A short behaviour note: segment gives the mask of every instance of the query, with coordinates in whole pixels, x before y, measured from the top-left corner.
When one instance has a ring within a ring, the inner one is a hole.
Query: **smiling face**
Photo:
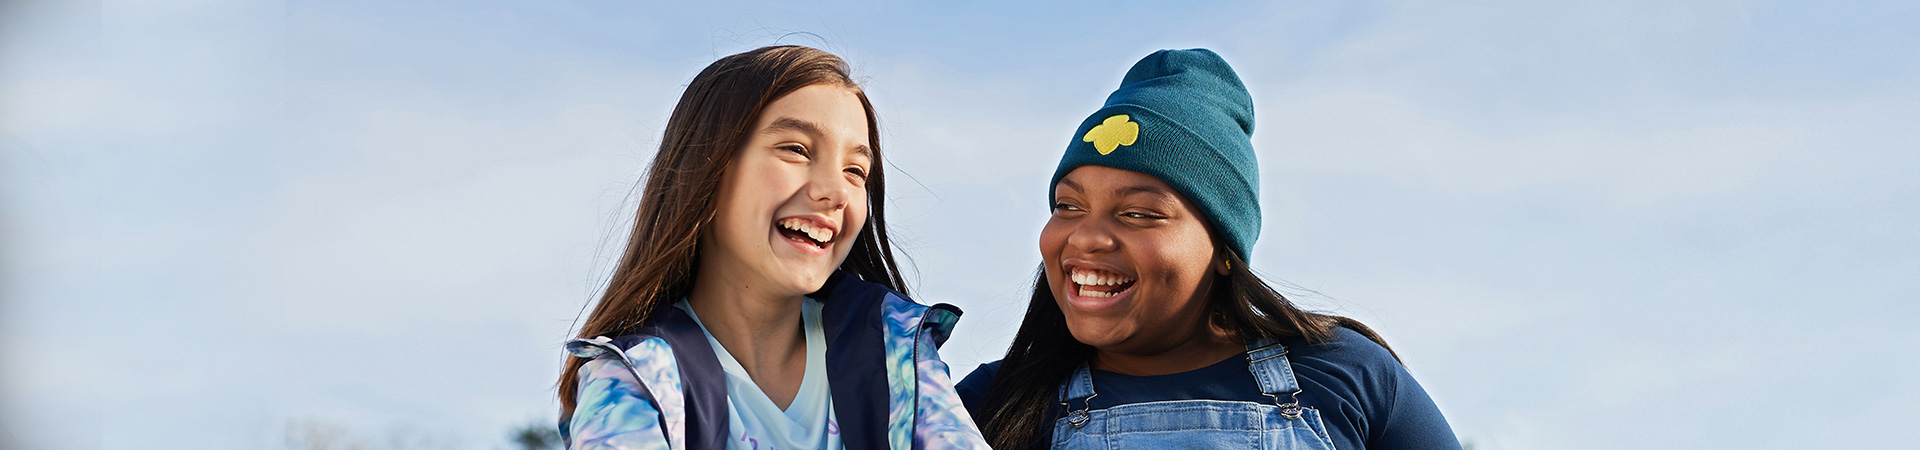
[[[818,290],[836,267],[846,258],[868,217],[866,179],[873,164],[866,110],[852,89],[832,84],[818,84],[796,90],[770,103],[762,112],[744,147],[740,148],[723,175],[716,198],[715,218],[701,236],[700,269],[703,274],[719,273],[737,287],[777,297],[801,296]]]
[[[1215,273],[1223,272],[1219,249],[1211,239],[1201,210],[1167,184],[1149,175],[1099,166],[1082,166],[1067,174],[1055,187],[1054,212],[1041,233],[1040,244],[1048,284],[1074,338],[1103,352],[1145,356],[1156,355],[1208,335],[1206,299]]]

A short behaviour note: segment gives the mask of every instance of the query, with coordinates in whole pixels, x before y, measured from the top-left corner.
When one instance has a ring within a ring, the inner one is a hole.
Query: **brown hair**
[[[971,412],[976,423],[982,424],[985,436],[993,448],[1005,450],[1027,447],[1046,427],[1048,408],[1055,403],[1059,388],[1080,364],[1094,355],[1094,348],[1073,338],[1053,295],[1042,268],[1038,274],[1026,315],[989,388],[981,408]],[[1252,272],[1244,261],[1229,252],[1230,270],[1216,280],[1207,300],[1211,323],[1235,332],[1244,339],[1262,338],[1269,339],[1301,338],[1310,342],[1323,342],[1331,339],[1336,328],[1346,327],[1385,347],[1386,342],[1367,326],[1350,318],[1310,312],[1299,308]]]
[[[658,151],[644,179],[644,188],[631,235],[609,282],[576,336],[582,338],[630,334],[645,325],[662,300],[682,296],[690,289],[697,265],[699,237],[717,211],[710,194],[718,190],[723,172],[746,142],[762,111],[774,101],[801,88],[819,84],[839,85],[854,91],[865,111],[873,162],[867,182],[869,217],[840,270],[903,293],[906,289],[893,256],[883,217],[884,175],[876,118],[868,98],[851,77],[847,62],[830,53],[802,46],[768,46],[722,58],[703,69],[687,86],[669,119]],[[568,355],[558,385],[562,417],[568,417],[575,406],[579,369],[587,360]]]

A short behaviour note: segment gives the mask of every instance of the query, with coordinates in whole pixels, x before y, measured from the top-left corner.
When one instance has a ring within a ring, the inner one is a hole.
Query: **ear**
[[[1230,250],[1223,249],[1215,253],[1213,260],[1209,265],[1216,273],[1222,276],[1230,275],[1232,268],[1232,254]]]

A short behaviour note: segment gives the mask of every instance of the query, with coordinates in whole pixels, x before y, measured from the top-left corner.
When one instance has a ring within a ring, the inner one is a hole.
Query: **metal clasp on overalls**
[[[1290,394],[1290,403],[1280,403],[1278,397],[1269,393],[1262,392],[1262,394],[1273,400],[1274,405],[1279,408],[1282,416],[1290,420],[1299,418],[1302,414],[1303,407],[1297,398],[1301,390],[1296,384],[1294,391]],[[1283,348],[1279,353],[1256,360],[1251,360],[1249,364],[1256,364],[1271,359],[1283,356],[1289,353],[1288,349]],[[1250,354],[1258,351],[1267,349],[1280,344],[1274,343],[1249,352]]]
[[[1276,404],[1280,409],[1282,416],[1290,420],[1299,418],[1302,414],[1303,407],[1297,397],[1300,391],[1296,390],[1291,394],[1290,398],[1291,402],[1279,405],[1277,397],[1270,394],[1264,394],[1275,400]]]
[[[1097,397],[1097,391],[1083,400],[1082,408],[1078,410],[1071,410],[1070,402],[1061,402],[1062,407],[1069,410],[1067,419],[1070,425],[1076,428],[1080,428],[1085,424],[1090,421],[1090,407],[1091,399]]]
[[[1280,403],[1277,397],[1271,394],[1263,393],[1262,394],[1272,399],[1275,406],[1279,407],[1282,416],[1288,419],[1296,419],[1301,416],[1303,408],[1298,399],[1299,390],[1295,390],[1290,396],[1290,403]]]

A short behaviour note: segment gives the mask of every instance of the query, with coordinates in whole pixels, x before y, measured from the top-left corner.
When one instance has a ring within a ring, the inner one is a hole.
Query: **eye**
[[[791,152],[804,157],[809,156],[805,146],[795,143],[780,144],[775,148],[782,150]]]
[[[1135,211],[1128,211],[1121,213],[1122,217],[1133,219],[1152,220],[1164,219],[1167,217],[1149,212]]]
[[[1077,206],[1065,203],[1054,203],[1051,208],[1055,213],[1077,211],[1082,210]]]
[[[867,170],[859,166],[851,166],[844,170],[850,174],[862,180],[866,180],[868,176]]]

